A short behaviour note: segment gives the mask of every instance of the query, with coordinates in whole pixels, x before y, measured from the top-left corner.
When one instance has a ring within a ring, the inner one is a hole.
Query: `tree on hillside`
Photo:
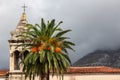
[[[18,45],[23,47],[23,49],[20,55],[24,55],[24,51],[28,50],[29,51],[25,58],[20,62],[23,64],[23,70],[25,74],[25,78],[29,77],[29,78],[34,80],[35,76],[40,76],[41,78],[41,80],[49,80],[49,76],[50,72],[54,77],[54,74],[61,77],[62,79],[62,76],[67,70],[70,66],[71,64],[71,62],[68,55],[68,49],[73,50],[73,51],[75,50],[71,47],[75,45],[75,44],[69,41],[70,38],[69,37],[65,37],[64,34],[72,30],[63,30],[59,27],[62,22],[61,20],[58,24],[55,24],[55,20],[54,19],[50,21],[46,22],[42,19],[40,24],[31,25],[33,24],[28,24],[26,25],[27,29],[27,31],[26,31],[20,35],[19,36],[22,40],[26,40],[27,42],[20,45]]]

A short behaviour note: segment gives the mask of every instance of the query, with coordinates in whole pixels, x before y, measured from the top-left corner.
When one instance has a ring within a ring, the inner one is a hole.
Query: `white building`
[[[92,67],[72,67],[68,69],[68,71],[64,76],[64,80],[120,80],[120,69],[107,67],[103,66],[96,66]],[[10,74],[8,70],[3,70],[1,71],[0,72],[0,80],[25,80],[23,74],[20,74],[22,73],[17,71],[13,72],[10,72]],[[50,80],[60,80],[60,78],[55,76],[53,78],[50,74]],[[40,79],[36,79],[34,80],[38,80]]]

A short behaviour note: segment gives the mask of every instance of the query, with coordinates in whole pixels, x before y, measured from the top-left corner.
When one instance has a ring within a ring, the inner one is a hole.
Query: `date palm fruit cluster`
[[[41,45],[31,47],[31,51],[34,53],[41,52],[39,51],[45,50],[54,52],[58,53],[62,53],[62,41],[58,41],[58,43],[55,38],[50,38],[48,42],[43,42],[39,44]]]

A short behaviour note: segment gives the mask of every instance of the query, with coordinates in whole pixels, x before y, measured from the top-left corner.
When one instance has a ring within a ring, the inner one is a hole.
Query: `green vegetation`
[[[30,80],[35,78],[35,76],[40,76],[41,78],[41,80],[49,80],[49,76],[50,72],[53,76],[56,75],[62,77],[69,67],[70,67],[71,63],[71,62],[68,55],[68,49],[73,50],[73,51],[75,50],[71,47],[75,45],[75,44],[69,41],[70,38],[69,37],[65,37],[64,34],[72,30],[63,30],[59,27],[62,22],[62,21],[57,24],[55,24],[55,20],[54,19],[50,21],[46,22],[42,19],[41,20],[40,26],[39,24],[31,25],[33,24],[28,24],[26,25],[27,29],[27,31],[18,36],[22,38],[22,40],[29,40],[29,41],[18,46],[22,46],[23,48],[23,52],[22,50],[21,55],[24,55],[25,51],[28,50],[28,54],[26,56],[22,61],[23,66],[23,70],[26,78],[29,77],[30,79]]]

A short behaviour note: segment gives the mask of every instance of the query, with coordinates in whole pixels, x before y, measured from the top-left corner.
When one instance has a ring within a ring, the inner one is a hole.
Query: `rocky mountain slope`
[[[115,67],[119,67],[120,69],[120,49],[116,50],[97,50],[94,52],[90,53],[77,61],[77,62],[74,63],[73,66],[104,66]]]

